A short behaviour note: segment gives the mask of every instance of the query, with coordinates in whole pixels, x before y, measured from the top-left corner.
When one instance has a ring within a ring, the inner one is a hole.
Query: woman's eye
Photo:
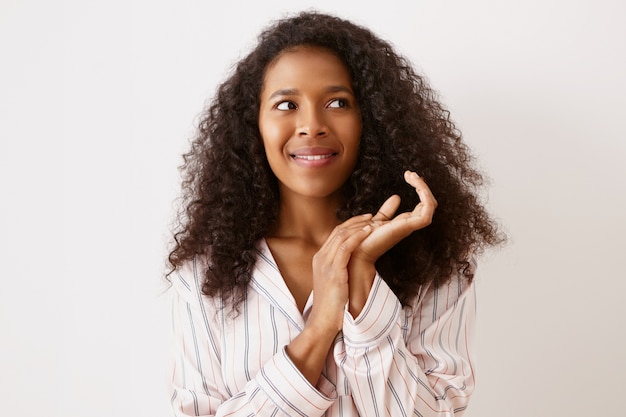
[[[329,108],[341,108],[348,107],[348,101],[344,99],[333,99],[328,105]]]
[[[277,104],[276,109],[281,110],[294,110],[297,108],[296,104],[290,101],[284,101]]]

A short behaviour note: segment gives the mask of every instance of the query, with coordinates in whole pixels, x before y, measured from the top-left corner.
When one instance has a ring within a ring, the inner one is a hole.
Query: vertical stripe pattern
[[[286,286],[264,241],[260,241],[258,247],[259,256],[246,297],[238,315],[234,317],[216,301],[201,294],[201,288],[204,260],[200,258],[185,265],[173,279],[172,308],[171,404],[175,416],[288,416],[325,417],[461,416],[474,388],[473,364],[470,356],[475,310],[474,287],[461,277],[452,277],[448,283],[438,288],[422,287],[412,306],[403,307],[384,281],[377,275],[365,306],[359,317],[354,318],[346,311],[343,328],[327,358],[323,374],[316,386],[312,386],[301,374],[286,354],[285,347],[302,329],[312,304],[308,302],[302,315]]]

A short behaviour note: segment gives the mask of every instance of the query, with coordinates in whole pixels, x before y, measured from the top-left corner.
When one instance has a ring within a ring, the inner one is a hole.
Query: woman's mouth
[[[309,161],[316,161],[333,157],[337,153],[328,153],[330,154],[316,155],[306,155],[292,154],[291,156],[295,159],[299,159]]]
[[[306,168],[317,168],[326,166],[333,163],[338,155],[338,153],[330,149],[326,148],[326,149],[319,148],[317,149],[302,149],[290,154],[290,156],[295,163],[300,166]]]

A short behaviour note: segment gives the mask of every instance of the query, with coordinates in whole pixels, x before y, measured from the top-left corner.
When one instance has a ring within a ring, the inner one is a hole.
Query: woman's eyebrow
[[[280,89],[272,93],[267,99],[272,99],[276,97],[285,96],[297,96],[301,95],[300,90],[293,88],[286,88],[284,89]],[[334,86],[329,86],[325,88],[325,92],[333,93],[338,92],[344,92],[348,93],[352,95],[354,94],[351,88],[341,85]]]
[[[295,96],[300,95],[300,91],[297,89],[286,88],[288,89],[281,89],[276,91],[269,96],[268,99],[271,99],[275,97],[282,96]]]

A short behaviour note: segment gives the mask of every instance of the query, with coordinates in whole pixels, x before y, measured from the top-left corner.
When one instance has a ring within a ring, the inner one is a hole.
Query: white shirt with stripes
[[[356,320],[346,311],[343,327],[329,353],[323,373],[315,387],[310,384],[289,359],[284,347],[303,329],[313,303],[313,293],[301,314],[280,273],[264,240],[257,245],[258,256],[246,297],[238,315],[229,314],[229,309],[221,308],[219,300],[206,297],[201,291],[203,273],[201,260],[190,261],[172,277],[172,298],[173,352],[171,364],[171,402],[175,416],[289,416],[310,417],[461,416],[474,388],[474,371],[470,351],[475,315],[475,293],[473,285],[460,275],[452,277],[448,283],[438,288],[422,287],[413,304],[404,308],[385,282],[377,275],[365,306]]]

